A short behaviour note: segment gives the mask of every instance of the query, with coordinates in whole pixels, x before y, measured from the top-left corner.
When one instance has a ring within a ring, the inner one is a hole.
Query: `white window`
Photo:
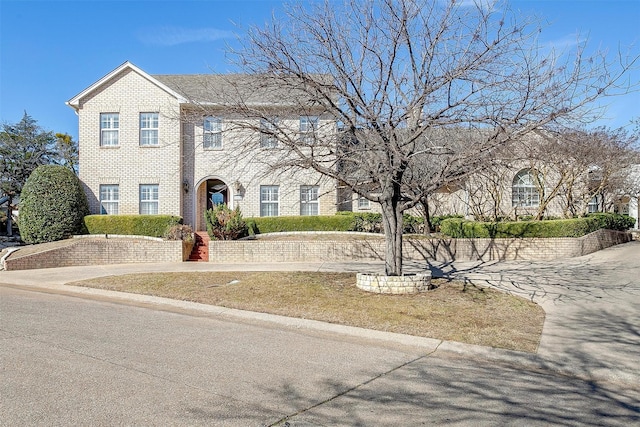
[[[516,174],[513,181],[512,190],[512,207],[539,207],[540,199],[539,187],[541,183],[540,178],[531,169],[524,169]]]
[[[158,133],[159,113],[140,113],[140,146],[156,146],[159,144],[158,137]]]
[[[588,204],[588,213],[595,213],[602,212],[602,195],[599,194],[592,197]]]
[[[100,113],[100,146],[119,146],[119,113]]]
[[[263,148],[275,148],[277,145],[277,139],[275,136],[276,129],[278,124],[278,118],[274,118],[270,120],[266,119],[261,119],[260,126],[260,133],[261,131],[260,140],[260,146]]]
[[[158,187],[160,186],[154,184],[150,185],[149,184],[139,185],[139,213],[153,215],[158,214],[159,194]]]
[[[624,196],[617,201],[614,207],[614,212],[623,215],[627,215],[627,217],[630,213],[630,206],[631,198],[628,196]]]
[[[306,144],[310,145],[314,143],[318,126],[318,122],[319,120],[317,116],[300,116],[300,127],[301,141]]]
[[[279,216],[279,186],[275,185],[270,185],[268,186],[260,186],[260,216],[264,217],[271,216]]]
[[[319,205],[318,200],[319,186],[300,186],[300,215],[319,215]]]
[[[361,196],[358,199],[358,209],[370,209],[370,201],[367,199]]]
[[[115,215],[119,213],[119,185],[115,184],[108,185],[100,185],[100,202],[101,214]]]
[[[204,119],[203,132],[203,149],[222,149],[222,119],[217,117],[207,117]]]

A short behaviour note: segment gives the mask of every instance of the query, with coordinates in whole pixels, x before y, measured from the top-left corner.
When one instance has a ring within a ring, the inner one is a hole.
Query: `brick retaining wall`
[[[520,239],[405,239],[403,243],[403,259],[421,261],[427,259],[443,262],[458,261],[533,260],[547,260],[582,256],[618,244],[630,241],[632,236],[628,233],[605,230],[600,230],[580,238]],[[211,241],[209,245],[209,262],[222,263],[273,262],[364,261],[378,261],[384,259],[384,240],[327,241],[274,241],[257,239],[237,241]]]
[[[159,262],[180,262],[188,259],[192,245],[182,241],[173,241],[137,236],[111,236],[107,238],[94,236],[84,236],[65,242],[61,246],[26,255],[21,255],[19,250],[11,254],[5,261],[5,270],[17,270],[89,265],[100,265],[126,263]]]
[[[582,256],[618,244],[630,241],[632,236],[628,233],[600,230],[580,238],[530,239],[405,239],[403,249],[404,259],[417,261],[432,260],[443,262],[480,260],[484,261],[507,260],[547,260]],[[107,237],[88,236],[61,242],[49,250],[45,244],[42,251],[29,253],[19,250],[8,256],[5,261],[5,270],[16,270],[73,266],[147,262],[179,262],[187,260],[193,245],[180,241],[173,241],[135,236],[111,236]],[[277,241],[256,239],[239,241],[210,241],[209,246],[210,262],[221,263],[351,261],[379,261],[384,259],[384,240],[379,240],[321,241]]]

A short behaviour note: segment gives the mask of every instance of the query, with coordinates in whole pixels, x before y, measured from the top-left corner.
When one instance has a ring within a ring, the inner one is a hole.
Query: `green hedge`
[[[335,215],[333,216],[288,216],[247,218],[246,222],[249,228],[250,234],[260,234],[278,232],[307,231],[349,231],[354,219],[348,215]]]
[[[595,214],[590,214],[586,217],[597,221],[599,228],[604,229],[608,229],[620,231],[626,231],[635,226],[635,219],[627,215],[614,214],[608,213],[593,213]]]
[[[620,231],[626,231],[634,225],[635,221],[631,217],[615,214],[595,214],[575,219],[532,221],[502,222],[477,222],[454,218],[445,220],[441,224],[441,232],[445,235],[455,238],[543,238],[568,237],[580,237],[600,229],[608,229]]]
[[[106,234],[129,235],[135,235],[157,237],[164,237],[167,232],[171,227],[182,223],[182,219],[178,216],[164,215],[89,215],[84,218],[85,225],[90,234]]]
[[[382,215],[378,213],[364,212],[358,213],[342,211],[332,216],[288,216],[252,218],[246,219],[250,234],[256,234],[278,232],[307,231],[354,231],[359,232],[382,233]],[[404,233],[421,233],[424,218],[403,214]],[[435,216],[431,219],[435,227],[439,227],[441,221],[451,216]]]

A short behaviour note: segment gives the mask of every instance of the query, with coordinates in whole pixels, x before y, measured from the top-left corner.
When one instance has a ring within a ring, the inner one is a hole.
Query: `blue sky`
[[[151,74],[184,74],[232,71],[224,55],[225,45],[232,43],[250,25],[268,23],[273,13],[279,14],[284,7],[281,1],[259,0],[202,0],[164,1],[160,0],[60,1],[0,0],[0,123],[20,121],[25,110],[47,130],[70,133],[77,141],[77,119],[73,110],[65,105],[66,101],[127,60]],[[539,15],[549,24],[541,35],[542,42],[559,45],[575,41],[577,32],[589,38],[589,46],[617,52],[619,46],[635,45],[633,52],[640,53],[640,0],[511,0],[512,8]],[[640,115],[640,91],[609,101],[608,120],[603,120],[601,124],[619,128]],[[629,76],[635,82],[640,81],[640,69]]]

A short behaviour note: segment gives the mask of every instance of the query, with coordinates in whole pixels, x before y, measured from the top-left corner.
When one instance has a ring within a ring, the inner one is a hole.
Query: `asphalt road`
[[[383,341],[269,323],[186,310],[162,310],[152,307],[43,292],[33,289],[0,286],[0,426],[48,425],[204,425],[253,426],[276,425],[308,426],[409,426],[426,425],[627,426],[640,424],[640,388],[628,383],[600,382],[547,369],[542,365],[521,363],[518,358],[490,358]]]

